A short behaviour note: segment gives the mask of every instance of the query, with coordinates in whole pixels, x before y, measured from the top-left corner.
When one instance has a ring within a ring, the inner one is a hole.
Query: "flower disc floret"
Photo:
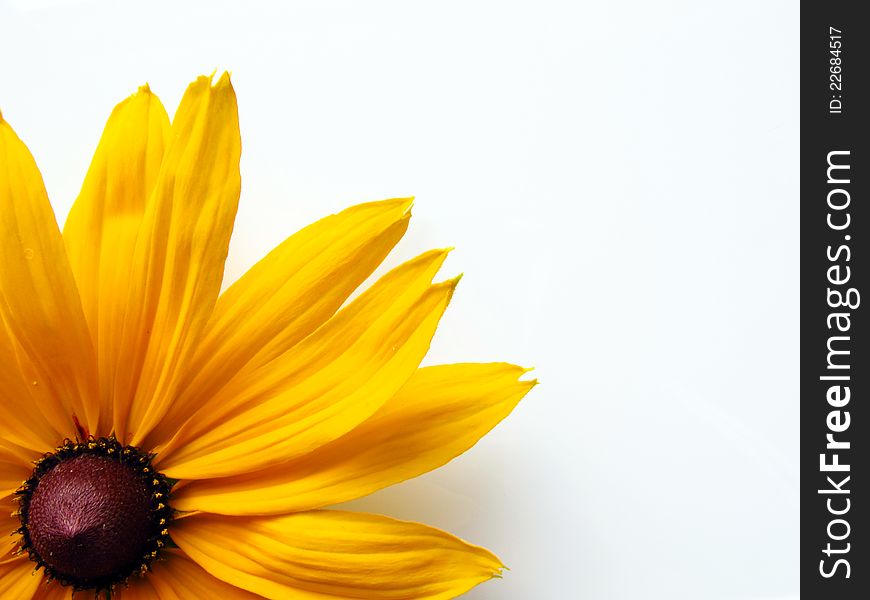
[[[123,446],[113,438],[91,438],[83,442],[67,441],[37,462],[32,475],[18,491],[23,549],[38,566],[45,569],[49,577],[78,590],[90,589],[103,590],[124,582],[135,573],[147,571],[169,540],[168,524],[172,516],[168,501],[170,485],[164,476],[154,471],[150,456],[131,446]]]

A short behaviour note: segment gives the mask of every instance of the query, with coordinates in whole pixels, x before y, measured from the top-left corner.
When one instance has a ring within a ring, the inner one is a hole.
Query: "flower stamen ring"
[[[117,584],[124,584],[132,574],[146,572],[168,542],[171,511],[168,500],[171,485],[163,475],[154,471],[150,456],[131,446],[123,446],[115,438],[91,438],[81,442],[68,440],[36,462],[32,475],[18,490],[21,548],[49,577],[75,589],[111,589]]]

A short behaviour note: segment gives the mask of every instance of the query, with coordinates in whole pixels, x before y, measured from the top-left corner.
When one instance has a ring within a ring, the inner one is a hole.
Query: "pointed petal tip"
[[[464,274],[460,273],[454,277],[447,280],[432,287],[441,287],[441,286],[449,288],[448,295],[448,302],[452,300],[452,298],[461,279],[463,278]]]
[[[229,71],[224,71],[215,83],[211,85],[211,92],[215,98],[223,98],[234,104],[236,103],[236,93],[231,81],[231,75]]]
[[[451,288],[451,295],[464,275],[464,273],[461,273],[453,277],[437,283],[433,284],[431,288]]]
[[[409,266],[413,264],[430,264],[435,267],[436,271],[442,266],[450,250],[449,248],[441,248],[439,249],[431,249],[413,258],[405,263],[405,266]]]
[[[436,261],[439,269],[444,263],[451,252],[455,249],[453,246],[445,247],[432,249],[418,256],[418,259],[423,260],[432,260]],[[454,286],[465,274],[461,273],[448,281],[454,281],[455,279]]]
[[[433,253],[436,253],[445,257],[451,253],[455,248],[454,246],[447,246],[445,247],[437,248],[432,250]],[[461,277],[462,275],[458,276]]]
[[[190,84],[191,86],[196,85],[200,85],[217,90],[229,87],[232,88],[231,77],[231,72],[227,70],[223,71],[215,82],[215,77],[218,73],[218,69],[214,69],[210,74],[198,76],[195,81]]]
[[[187,90],[190,90],[195,88],[208,89],[212,87],[215,74],[218,73],[216,69],[206,76],[205,74],[197,76],[195,80],[188,85]]]
[[[228,87],[232,88],[231,77],[231,73],[225,69],[221,75],[216,83],[214,83],[212,87],[217,90],[222,89]],[[213,79],[214,74],[213,72],[212,77]]]
[[[410,212],[414,202],[414,197],[395,197],[387,199],[367,202],[356,206],[380,206],[388,210],[395,210],[401,214],[410,216]]]
[[[147,82],[138,87],[137,90],[126,99],[118,104],[116,108],[120,108],[121,106],[132,105],[139,103],[142,103],[139,105],[147,105],[156,100],[159,102],[159,100],[150,88],[150,84]]]
[[[510,570],[496,554],[487,548],[480,546],[476,546],[472,544],[468,545],[478,548],[489,562],[489,569],[491,569],[490,578],[502,578],[505,570]]]
[[[398,220],[407,222],[411,219],[414,200],[414,198],[398,198],[385,202],[394,203],[395,209],[399,216]]]
[[[519,379],[520,382],[526,383],[530,384],[530,387],[534,387],[540,383],[536,377],[532,379]],[[520,376],[521,377],[535,370],[537,367],[520,367],[521,371]]]

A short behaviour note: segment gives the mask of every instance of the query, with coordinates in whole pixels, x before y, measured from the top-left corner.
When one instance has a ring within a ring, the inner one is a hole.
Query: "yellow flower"
[[[0,509],[0,529],[15,533],[0,551],[0,598],[70,598],[74,588],[116,598],[447,599],[499,574],[502,564],[493,554],[433,528],[374,515],[322,509],[430,471],[465,451],[504,417],[536,383],[518,379],[527,370],[503,363],[418,367],[459,279],[431,283],[448,251],[432,250],[394,269],[344,307],[345,300],[376,268],[408,228],[410,199],[396,199],[358,205],[314,223],[286,240],[220,296],[219,292],[240,190],[240,139],[235,93],[226,73],[215,83],[203,76],[189,86],[172,121],[147,86],[114,108],[78,197],[61,235],[32,155],[0,115]]]

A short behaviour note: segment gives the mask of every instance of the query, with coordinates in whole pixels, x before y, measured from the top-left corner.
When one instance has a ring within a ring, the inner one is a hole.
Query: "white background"
[[[286,236],[314,219],[360,201],[416,194],[412,228],[388,262],[389,267],[430,247],[456,245],[444,274],[466,273],[427,361],[503,360],[536,366],[541,384],[504,423],[469,453],[437,472],[377,494],[351,506],[435,524],[497,551],[512,570],[466,596],[476,600],[797,598],[798,589],[798,4],[793,2],[406,2],[133,3],[20,1],[0,3],[0,109],[36,155],[60,221],[65,219],[111,107],[147,80],[172,112],[188,82],[200,73],[229,68],[239,99],[243,141],[243,192],[227,274],[232,280]]]

